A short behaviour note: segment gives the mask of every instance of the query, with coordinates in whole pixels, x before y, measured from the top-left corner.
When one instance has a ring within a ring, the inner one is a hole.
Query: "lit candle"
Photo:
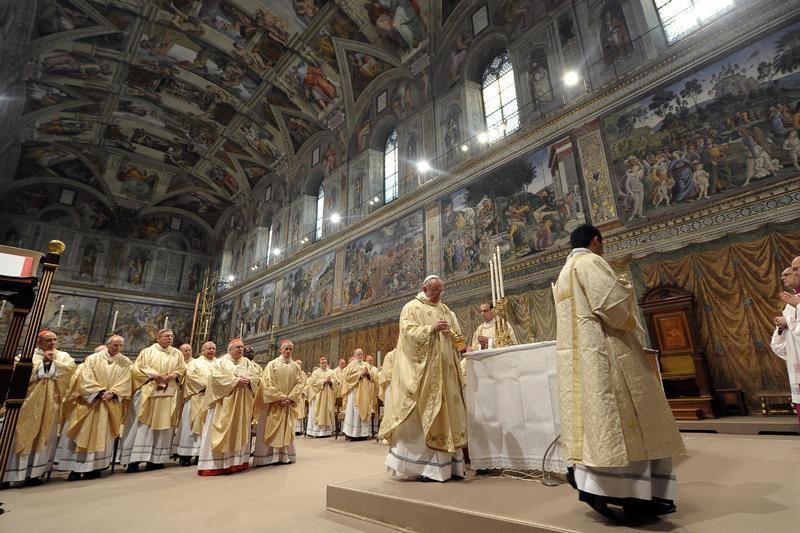
[[[495,280],[494,264],[493,257],[489,264],[490,268],[490,282],[491,286],[492,306],[496,306]]]
[[[118,310],[115,312],[112,324],[111,331],[113,333],[115,331],[118,317]]]
[[[63,303],[60,307],[60,310],[57,323],[57,328],[61,326],[63,315],[64,307]]]
[[[169,322],[168,321],[168,316],[165,316],[164,325],[163,324],[163,329],[168,329]]]

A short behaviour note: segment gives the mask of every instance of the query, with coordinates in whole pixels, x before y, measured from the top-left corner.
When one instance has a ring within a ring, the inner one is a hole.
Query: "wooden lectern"
[[[659,350],[660,372],[664,390],[673,413],[676,419],[691,420],[716,417],[717,407],[706,358],[699,340],[697,323],[694,310],[694,298],[692,293],[676,286],[666,285],[650,289],[639,302],[645,316],[652,345]]]

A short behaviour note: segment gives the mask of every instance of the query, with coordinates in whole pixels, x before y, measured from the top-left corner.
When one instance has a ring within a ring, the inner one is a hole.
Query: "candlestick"
[[[115,311],[115,312],[112,324],[111,331],[113,333],[115,331],[118,317],[118,311]]]
[[[490,281],[491,287],[492,307],[494,308],[496,305],[495,281],[494,262],[492,259],[489,264],[490,268]]]
[[[57,322],[57,328],[61,326],[64,308],[65,307],[63,304],[60,306],[60,310]]]
[[[168,316],[165,316],[164,325],[163,324],[163,329],[168,329],[168,324],[169,324],[168,320]]]

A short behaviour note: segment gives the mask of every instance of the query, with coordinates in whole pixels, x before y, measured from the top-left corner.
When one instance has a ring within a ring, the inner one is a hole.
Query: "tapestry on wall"
[[[692,203],[693,208],[713,200],[715,196],[726,195],[770,181],[798,174],[800,163],[800,24],[795,24],[678,81],[603,119],[606,137],[613,156],[613,171],[617,189],[617,201],[623,218],[630,220],[670,214]]]
[[[581,192],[578,180],[573,147],[569,139],[563,139],[517,158],[482,176],[470,184],[442,200],[443,271],[449,276],[486,270],[495,247],[499,245],[504,260],[519,258],[545,251],[559,245],[567,245],[570,231],[585,221]]]
[[[280,313],[280,325],[283,327],[320,318],[332,311],[335,256],[335,252],[331,251],[307,262],[298,268],[285,274],[283,278],[283,289]]]
[[[424,220],[422,210],[395,222],[382,227],[348,244],[345,251],[344,283],[345,307],[350,308],[384,301],[419,288],[425,274]]]

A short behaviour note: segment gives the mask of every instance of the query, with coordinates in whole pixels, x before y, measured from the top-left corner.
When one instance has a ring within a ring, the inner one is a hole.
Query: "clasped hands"
[[[249,386],[251,381],[250,382],[250,378],[246,377],[239,377],[237,385],[243,387]]]
[[[778,296],[779,296],[780,300],[787,304],[797,307],[800,303],[800,295],[790,293],[785,291],[781,291]]]
[[[169,374],[157,375],[151,378],[155,383],[159,385],[164,386],[168,385],[171,381],[175,381],[177,379],[177,375],[173,373]]]

